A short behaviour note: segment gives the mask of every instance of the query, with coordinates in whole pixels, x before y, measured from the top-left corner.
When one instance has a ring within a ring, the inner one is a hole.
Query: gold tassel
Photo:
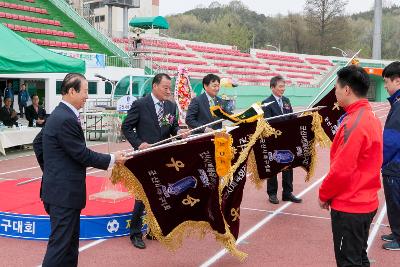
[[[313,118],[312,125],[312,129],[315,135],[315,137],[317,141],[320,145],[321,147],[328,148],[330,147],[332,143],[328,136],[326,134],[323,128],[322,127],[322,116],[317,112],[313,112],[312,114]]]
[[[114,167],[112,171],[111,180],[113,184],[120,182],[124,184],[128,191],[138,199],[142,200],[146,208],[147,215],[144,219],[145,222],[151,230],[153,236],[169,250],[172,251],[176,251],[182,244],[184,238],[192,235],[197,232],[199,238],[203,238],[206,233],[213,233],[217,241],[221,242],[230,253],[241,261],[242,261],[246,258],[247,254],[238,250],[235,243],[236,241],[229,229],[229,227],[224,218],[225,230],[225,234],[221,234],[213,230],[210,224],[204,221],[185,221],[176,227],[166,236],[164,236],[151,208],[150,204],[141,184],[132,172],[126,166],[117,164]],[[222,189],[220,186],[219,191],[219,200],[220,206],[222,201],[221,196]]]
[[[233,158],[234,153],[232,143],[233,145],[233,140],[230,134],[223,132],[217,132],[214,137],[215,153],[216,170],[219,177],[222,177],[226,175],[229,171],[231,167],[231,162]]]
[[[262,189],[264,181],[260,179],[256,163],[255,154],[253,149],[252,149],[249,155],[247,163],[247,172],[250,176],[250,181],[252,181],[257,189]]]

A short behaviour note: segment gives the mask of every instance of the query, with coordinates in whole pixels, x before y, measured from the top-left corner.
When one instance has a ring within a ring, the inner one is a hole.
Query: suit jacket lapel
[[[150,115],[156,127],[156,128],[160,129],[160,125],[159,124],[155,107],[153,100],[150,94],[147,97],[146,101],[147,107],[150,113]],[[165,109],[164,112],[165,114]]]

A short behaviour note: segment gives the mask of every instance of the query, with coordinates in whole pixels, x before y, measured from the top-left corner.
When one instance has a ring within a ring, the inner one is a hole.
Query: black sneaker
[[[393,233],[386,235],[382,235],[381,238],[383,241],[391,242],[395,240],[395,238],[393,234]]]
[[[400,251],[400,243],[396,241],[391,241],[393,242],[384,243],[382,247],[387,250]]]
[[[141,237],[137,236],[133,236],[135,237],[131,237],[131,241],[134,247],[141,249],[145,249],[146,247],[146,246]]]

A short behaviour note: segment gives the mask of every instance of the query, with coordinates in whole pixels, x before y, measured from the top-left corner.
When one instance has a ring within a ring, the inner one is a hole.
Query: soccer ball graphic
[[[113,219],[114,220],[110,220],[107,224],[107,229],[109,233],[113,233],[117,232],[119,228],[119,224],[117,220]]]

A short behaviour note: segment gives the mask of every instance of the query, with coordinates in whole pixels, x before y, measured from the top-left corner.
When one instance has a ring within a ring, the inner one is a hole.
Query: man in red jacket
[[[338,71],[335,95],[339,105],[344,108],[346,112],[339,120],[340,125],[332,144],[330,155],[330,169],[319,190],[319,203],[322,208],[327,209],[331,208],[332,229],[336,262],[338,266],[370,266],[366,251],[370,225],[376,213],[379,204],[377,193],[381,186],[380,181],[380,169],[383,160],[382,153],[383,148],[382,133],[382,127],[380,121],[376,118],[366,97],[370,83],[368,74],[361,68],[353,65],[345,67]]]

